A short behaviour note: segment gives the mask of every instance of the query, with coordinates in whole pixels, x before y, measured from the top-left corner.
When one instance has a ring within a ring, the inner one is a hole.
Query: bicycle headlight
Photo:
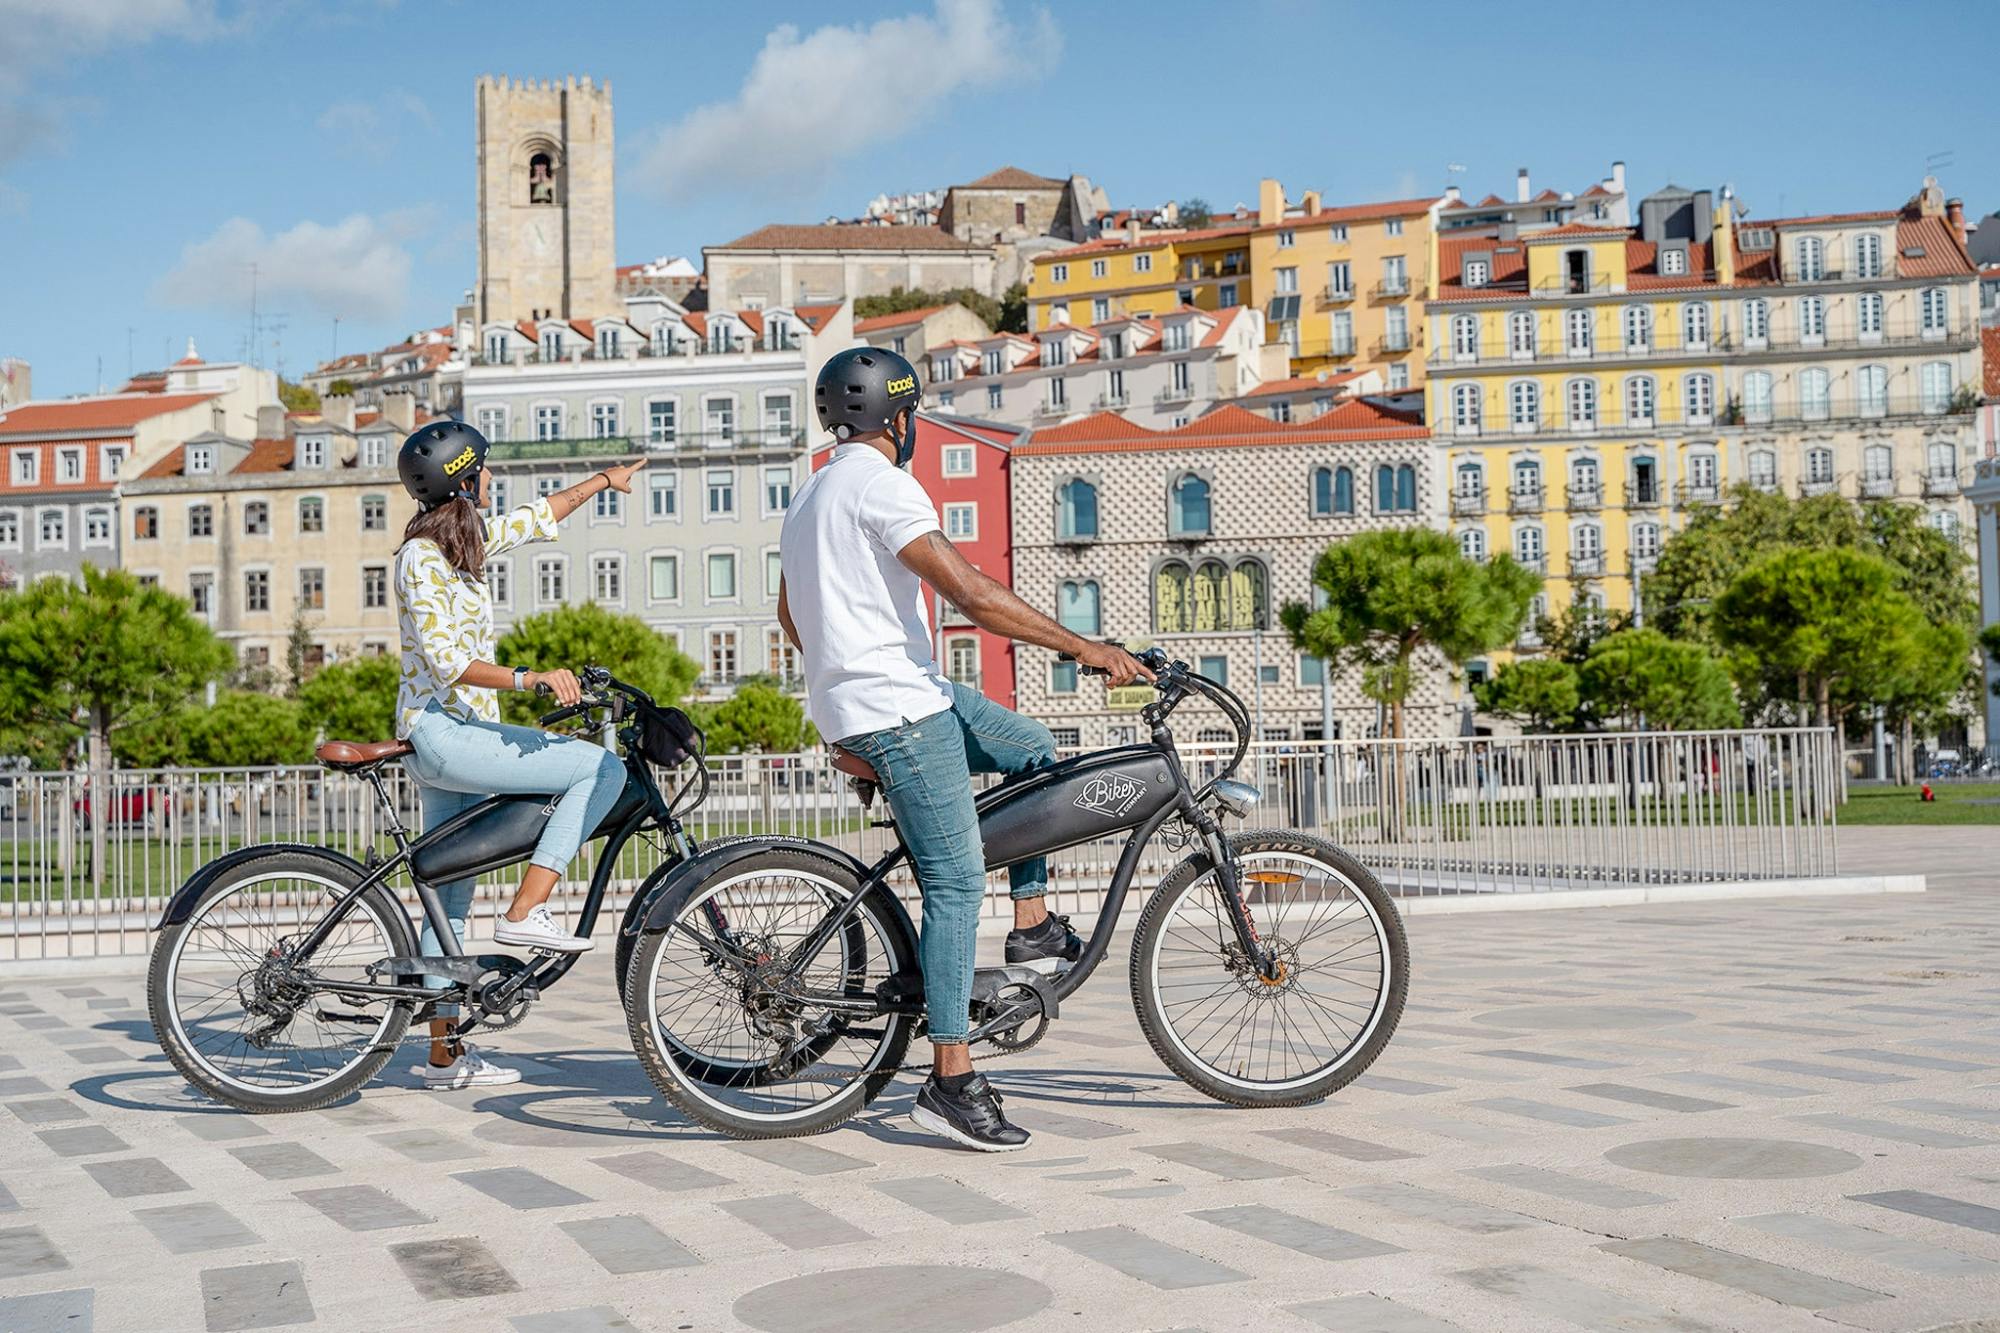
[[[1261,800],[1261,792],[1256,786],[1233,780],[1220,780],[1213,784],[1210,793],[1211,797],[1221,809],[1239,818],[1245,818]]]

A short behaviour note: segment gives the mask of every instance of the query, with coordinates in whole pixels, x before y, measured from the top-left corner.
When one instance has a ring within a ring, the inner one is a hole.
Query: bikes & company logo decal
[[[1092,778],[1084,787],[1073,803],[1077,808],[1098,813],[1111,818],[1122,817],[1148,790],[1145,783],[1117,774]]]

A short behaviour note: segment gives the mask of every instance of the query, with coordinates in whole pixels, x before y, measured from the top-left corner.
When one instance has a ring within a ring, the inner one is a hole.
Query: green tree
[[[285,655],[286,669],[284,691],[286,698],[297,698],[310,673],[310,652],[314,645],[311,626],[303,611],[295,611],[287,636]]]
[[[2000,623],[1984,626],[1979,635],[1979,643],[1990,659],[2000,662]],[[2000,696],[2000,681],[1995,681],[1994,693]]]
[[[956,303],[969,309],[991,329],[997,329],[1003,316],[1002,302],[973,288],[963,287],[935,291],[894,287],[888,295],[863,296],[854,301],[854,318],[865,319]],[[1025,287],[1021,298],[1025,304]]]
[[[297,697],[307,722],[328,738],[370,741],[394,736],[396,702],[401,666],[396,658],[383,654],[354,657],[325,666],[301,686]]]
[[[1518,720],[1535,732],[1549,732],[1567,727],[1576,716],[1580,700],[1579,672],[1572,663],[1558,658],[1522,658],[1502,666],[1496,674],[1473,688],[1477,706],[1491,715]]]
[[[817,739],[798,700],[782,691],[773,677],[757,676],[741,679],[730,697],[706,711],[703,723],[710,753],[791,753],[805,749]]]
[[[278,389],[278,393],[281,403],[289,412],[317,412],[321,406],[320,394],[309,387],[280,379]]]
[[[1212,210],[1208,201],[1198,195],[1178,202],[1177,212],[1180,225],[1189,228],[1203,228],[1208,226],[1212,220]]]
[[[998,319],[992,326],[995,332],[1008,332],[1024,334],[1028,332],[1028,313],[1027,290],[1025,282],[1016,281],[1005,290],[1000,298]]]
[[[1624,629],[1593,642],[1582,669],[1583,690],[1598,715],[1653,729],[1686,730],[1737,726],[1741,717],[1728,669],[1712,651],[1700,643],[1674,640],[1654,628]]]
[[[78,739],[85,739],[93,789],[105,790],[113,740],[122,730],[174,711],[231,666],[231,650],[189,610],[188,603],[123,571],[86,566],[80,586],[64,580],[41,580],[22,590],[0,593],[0,730],[38,735],[39,754],[69,754]],[[93,822],[93,868],[104,866],[104,821]]]
[[[1281,617],[1297,649],[1361,671],[1363,693],[1389,707],[1392,737],[1404,736],[1403,710],[1421,661],[1428,656],[1455,667],[1517,639],[1542,580],[1504,554],[1484,564],[1463,557],[1453,537],[1427,528],[1369,531],[1331,546],[1314,562],[1313,583],[1325,600],[1317,609],[1300,602],[1284,606]]]
[[[214,706],[191,711],[191,761],[203,767],[243,767],[302,764],[310,761],[317,729],[297,701],[249,691],[229,691],[219,695]]]
[[[347,378],[337,378],[329,383],[326,392],[330,396],[350,396],[354,394],[356,386],[352,380]]]
[[[560,607],[523,618],[497,643],[501,663],[543,670],[601,665],[617,677],[650,693],[663,707],[676,704],[687,695],[699,673],[699,667],[639,618],[610,611],[594,603]],[[525,725],[554,706],[538,696],[503,692],[503,716]]]

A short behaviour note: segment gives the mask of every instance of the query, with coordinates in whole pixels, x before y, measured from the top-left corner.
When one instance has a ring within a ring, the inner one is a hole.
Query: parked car
[[[110,810],[106,826],[141,826],[153,832],[163,831],[171,824],[172,798],[168,787],[157,785],[118,788],[109,804]],[[94,820],[93,793],[87,791],[73,803],[73,807],[85,830],[91,828]]]
[[[1955,749],[1940,749],[1932,755],[1925,775],[1931,779],[1945,779],[1958,777],[1962,775],[1963,764],[1960,752]]]

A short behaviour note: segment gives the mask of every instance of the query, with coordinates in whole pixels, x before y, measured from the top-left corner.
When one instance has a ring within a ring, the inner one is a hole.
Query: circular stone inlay
[[[740,1321],[765,1333],[879,1333],[882,1329],[921,1328],[928,1333],[978,1333],[1023,1319],[1044,1309],[1054,1297],[1048,1286],[1008,1271],[944,1265],[894,1265],[808,1274],[752,1290],[737,1300],[732,1311]]]
[[[1835,1147],[1797,1141],[1751,1138],[1680,1138],[1643,1141],[1618,1146],[1603,1154],[1609,1162],[1635,1170],[1680,1177],[1753,1180],[1792,1179],[1837,1175],[1860,1167],[1860,1157]]]
[[[1684,1011],[1625,1005],[1540,1004],[1511,1007],[1477,1015],[1473,1021],[1498,1027],[1524,1030],[1575,1031],[1646,1028],[1694,1021],[1694,1015]]]

